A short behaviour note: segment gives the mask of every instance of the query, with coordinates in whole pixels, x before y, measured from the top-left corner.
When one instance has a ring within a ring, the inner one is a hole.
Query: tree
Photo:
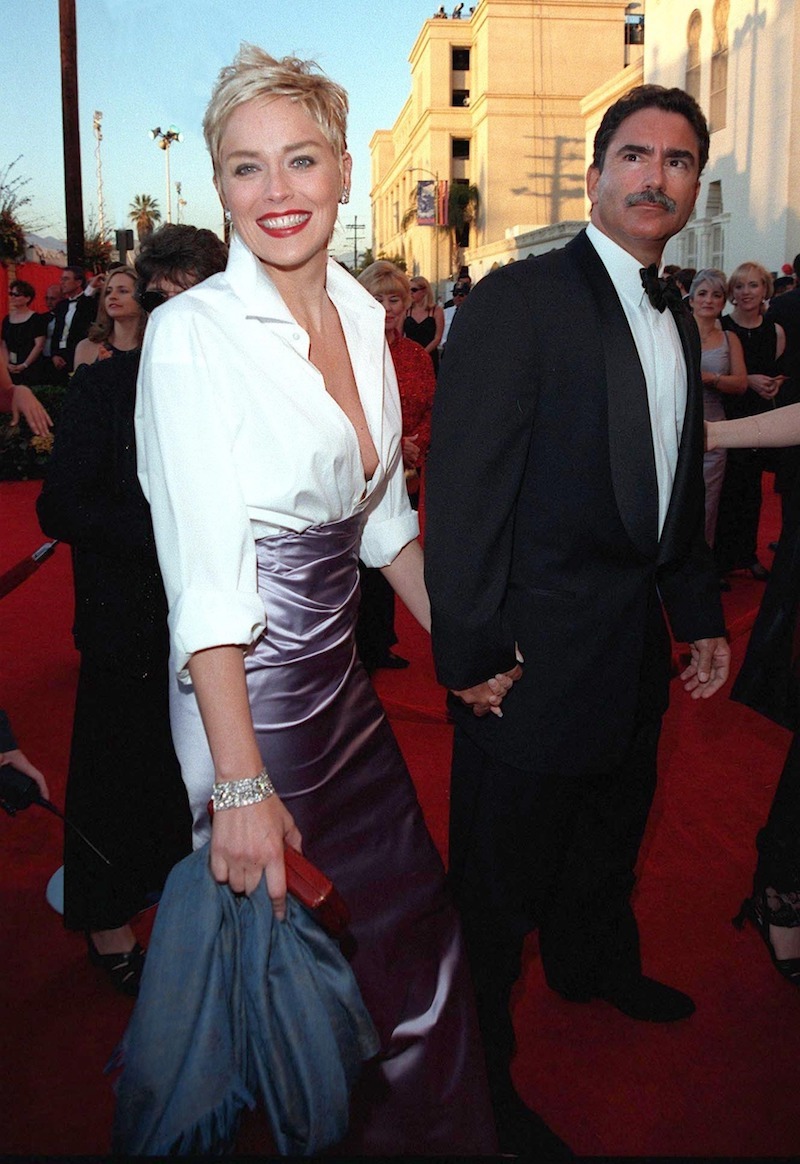
[[[25,229],[33,229],[23,224],[20,217],[20,211],[31,203],[31,196],[20,193],[30,180],[12,173],[21,155],[0,171],[0,261],[5,266],[24,261],[26,253]]]
[[[477,186],[459,182],[450,183],[448,199],[448,225],[442,229],[447,231],[451,239],[452,264],[454,273],[460,268],[463,249],[469,245],[469,226],[476,219],[480,209],[480,193]]]
[[[87,267],[95,273],[106,271],[110,263],[111,255],[113,248],[110,229],[106,228],[102,235],[92,213],[90,213],[87,231],[84,241],[84,260]]]
[[[155,224],[161,221],[161,214],[157,200],[146,194],[142,194],[135,197],[129,208],[129,218],[134,223],[137,233],[137,237],[140,243],[148,235],[152,233]]]

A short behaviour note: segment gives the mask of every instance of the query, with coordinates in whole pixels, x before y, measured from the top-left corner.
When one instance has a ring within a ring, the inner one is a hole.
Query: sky
[[[354,162],[351,203],[341,210],[333,248],[337,254],[353,253],[353,232],[343,228],[356,222],[367,229],[359,237],[359,252],[371,243],[369,142],[376,129],[391,129],[410,92],[409,54],[423,24],[439,6],[432,0],[405,0],[393,5],[381,0],[76,0],[82,176],[85,223],[98,206],[93,114],[103,112],[101,152],[105,222],[113,229],[130,226],[128,207],[137,194],[155,197],[166,222],[166,179],[164,153],[148,135],[153,128],[177,127],[184,139],[170,148],[172,222],[177,220],[175,181],[182,185],[181,221],[221,231],[221,210],[211,179],[211,164],[202,136],[202,117],[219,69],[232,62],[241,41],[254,42],[275,56],[292,55],[314,60],[350,95],[349,146]],[[65,239],[58,0],[1,0],[3,100],[0,104],[0,171],[19,158],[11,173],[30,179],[23,192],[32,198],[20,217],[40,235]]]

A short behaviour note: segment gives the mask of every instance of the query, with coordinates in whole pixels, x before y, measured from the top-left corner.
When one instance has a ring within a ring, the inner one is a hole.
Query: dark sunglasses
[[[146,290],[138,294],[137,298],[144,311],[149,314],[159,306],[166,302],[169,297],[164,291],[155,290]]]

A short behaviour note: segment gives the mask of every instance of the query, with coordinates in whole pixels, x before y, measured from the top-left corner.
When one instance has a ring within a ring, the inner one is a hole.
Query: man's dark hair
[[[793,269],[796,277],[800,281],[800,253],[795,255],[793,262]]]
[[[166,279],[178,286],[186,289],[225,269],[227,261],[227,247],[212,230],[185,224],[167,224],[145,238],[135,264],[138,280],[137,293],[141,294],[154,278]]]
[[[791,276],[785,275],[777,277],[773,280],[773,297],[793,289],[795,285],[795,279]]]
[[[79,281],[82,287],[85,288],[87,281],[85,271],[81,266],[75,265],[66,265],[64,270],[71,272],[74,278]]]
[[[692,268],[685,268],[679,270],[674,276],[674,280],[679,286],[684,294],[688,294],[690,290],[693,281],[698,271]]]
[[[626,93],[606,111],[594,140],[593,167],[602,172],[609,143],[624,120],[643,109],[654,108],[683,115],[696,133],[698,144],[698,174],[702,173],[708,159],[710,140],[707,121],[700,107],[693,97],[681,89],[650,84],[637,87]]]

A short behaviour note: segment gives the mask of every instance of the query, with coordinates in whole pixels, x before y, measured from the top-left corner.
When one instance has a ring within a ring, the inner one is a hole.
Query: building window
[[[721,185],[721,180],[716,180],[709,183],[706,205],[706,216],[709,218],[715,218],[723,213],[723,203]]]
[[[451,155],[453,159],[469,159],[470,155],[470,139],[466,139],[452,138],[452,150]]]
[[[701,85],[700,42],[702,23],[702,18],[699,10],[695,10],[690,17],[687,32],[687,56],[684,88],[696,101],[700,102]]]
[[[452,91],[451,104],[454,107],[468,107],[470,103],[470,94],[468,89],[455,89]]]
[[[470,47],[452,47],[451,67],[453,72],[468,72],[470,68]]]
[[[711,85],[709,109],[709,128],[711,132],[724,128],[726,123],[728,52],[728,30],[729,0],[715,0],[713,15],[714,35],[711,62]]]
[[[723,223],[713,223],[711,230],[711,244],[710,265],[717,269],[724,270],[724,251],[725,233]]]

